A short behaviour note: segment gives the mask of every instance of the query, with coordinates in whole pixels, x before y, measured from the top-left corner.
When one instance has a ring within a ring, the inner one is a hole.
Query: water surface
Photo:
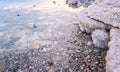
[[[48,1],[42,0],[38,0],[40,1],[34,0],[33,2],[26,0],[1,0],[0,2],[3,3],[4,6],[0,9],[0,49],[4,51],[8,50],[12,50],[21,49],[19,50],[26,49],[37,48],[41,48],[42,45],[50,45],[50,44],[57,48],[61,47],[65,50],[64,46],[63,48],[66,37],[73,31],[71,31],[73,28],[73,23],[78,23],[77,18],[76,16],[79,9],[74,9],[70,8],[66,5],[64,0],[55,0],[56,3],[55,3],[51,0],[46,0]],[[53,51],[55,50],[53,47]],[[48,50],[46,49],[45,49],[46,51]],[[54,43],[55,41],[55,45]],[[9,5],[6,5],[7,4]]]

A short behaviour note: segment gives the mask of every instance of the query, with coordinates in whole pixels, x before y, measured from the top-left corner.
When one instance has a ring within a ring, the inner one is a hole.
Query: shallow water
[[[30,0],[32,1],[26,0],[17,0],[19,1],[11,0],[1,0],[0,3],[0,72],[79,72],[74,70],[75,69],[80,70],[81,68],[81,72],[84,69],[80,67],[85,65],[84,64],[86,60],[87,55],[89,55],[89,50],[92,47],[88,47],[89,49],[87,49],[87,45],[86,46],[87,41],[91,39],[89,35],[81,34],[79,31],[79,26],[77,31],[77,27],[75,24],[79,23],[76,16],[79,12],[81,10],[85,8],[81,7],[78,9],[74,9],[70,8],[65,4],[65,0],[55,0],[55,3],[51,0]],[[96,52],[95,60],[98,61],[97,57],[100,57],[97,55],[104,55],[104,53],[98,54],[100,53]],[[93,61],[92,65],[96,61]],[[94,58],[94,55],[92,59],[91,62]],[[95,67],[98,69],[97,65]],[[101,62],[105,63],[102,61],[101,61]]]
[[[19,1],[15,2],[13,1],[9,2],[3,1],[5,2],[0,1],[2,3],[0,9],[0,63],[2,63],[7,60],[8,62],[12,60],[14,63],[14,56],[16,60],[17,53],[27,53],[28,57],[22,58],[22,57],[26,56],[23,54],[19,55],[20,59],[18,59],[18,62],[23,62],[22,65],[25,65],[24,60],[29,59],[38,63],[32,65],[37,66],[38,69],[34,68],[33,70],[37,70],[40,72],[39,69],[43,68],[44,66],[48,65],[47,63],[50,59],[56,63],[55,65],[57,65],[57,62],[61,65],[63,66],[67,65],[63,62],[68,60],[65,60],[67,55],[67,45],[66,40],[67,42],[68,38],[72,31],[73,30],[75,29],[73,24],[78,22],[77,19],[76,15],[78,11],[78,9],[74,9],[70,8],[65,4],[64,0],[54,0],[57,2],[56,3],[50,0],[44,1],[46,0],[38,0],[40,1],[34,0],[36,1]],[[0,71],[11,72],[16,69],[15,67],[20,65],[18,64],[6,63],[1,65],[3,68],[2,70],[0,66]],[[9,67],[13,67],[11,69],[11,71]],[[37,71],[32,71],[32,72],[36,72]],[[6,58],[6,56],[8,57],[10,58]],[[60,61],[63,63],[59,63]],[[19,67],[18,70],[17,72],[19,71]],[[4,67],[3,65],[4,65],[6,66]],[[48,67],[49,66],[45,67],[48,68]]]
[[[37,1],[37,0],[31,3],[31,2],[26,0],[25,3],[23,0],[19,0],[17,1],[13,0],[9,1],[7,0],[5,1],[0,1],[1,2],[5,3],[9,3],[9,4],[0,9],[0,47],[1,47],[0,49],[5,50],[5,49],[9,50],[20,49],[37,48],[39,48],[43,45],[48,45],[49,41],[52,45],[52,42],[56,41],[60,43],[64,43],[65,37],[67,35],[70,33],[73,26],[72,26],[73,24],[71,23],[77,23],[76,15],[78,10],[79,9],[74,9],[70,8],[65,4],[64,0],[56,0],[56,3],[52,3],[54,2],[50,0],[44,1],[43,0]],[[61,42],[62,41],[64,42]]]

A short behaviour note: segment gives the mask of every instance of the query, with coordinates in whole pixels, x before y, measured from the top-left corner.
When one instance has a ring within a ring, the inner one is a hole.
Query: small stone
[[[56,1],[53,1],[53,3],[56,3]]]
[[[17,16],[20,16],[18,13]]]
[[[87,46],[91,46],[93,44],[92,41],[88,41],[87,44]]]
[[[86,58],[88,59],[89,57],[90,59],[90,55],[89,54]]]
[[[50,72],[54,72],[54,68],[51,68],[47,71]]]
[[[33,5],[33,7],[36,7],[36,5]]]
[[[17,72],[25,72],[20,69],[18,69]]]
[[[83,70],[85,68],[82,66],[80,66],[80,69]]]
[[[24,72],[28,72],[30,71],[26,68]]]
[[[93,63],[95,64],[95,65],[99,63],[97,61]]]
[[[49,61],[47,62],[49,66],[53,66],[51,65],[55,64],[51,61]]]
[[[37,28],[37,25],[35,24],[32,26],[35,28]]]
[[[77,49],[74,51],[80,53],[82,51]]]

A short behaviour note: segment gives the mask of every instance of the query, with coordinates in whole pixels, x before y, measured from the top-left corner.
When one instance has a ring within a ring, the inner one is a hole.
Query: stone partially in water
[[[107,71],[105,72],[119,72],[120,70],[120,30],[116,28],[112,28],[114,29],[111,29],[110,33],[110,37],[111,39],[108,45],[109,47],[109,51],[107,52],[106,61],[107,61],[106,68]]]
[[[92,33],[92,37],[93,43],[96,47],[101,48],[107,48],[108,46],[109,36],[107,31],[101,29],[97,29]]]

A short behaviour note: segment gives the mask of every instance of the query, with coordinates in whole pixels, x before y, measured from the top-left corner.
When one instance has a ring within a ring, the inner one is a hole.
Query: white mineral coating
[[[106,69],[107,71],[105,72],[119,72],[120,70],[120,30],[116,28],[112,28],[114,29],[111,29],[110,34],[110,41],[108,45],[109,47],[109,51],[107,53],[106,60],[107,64],[106,65]]]
[[[93,43],[96,47],[101,48],[102,48],[106,49],[108,46],[109,37],[108,32],[102,29],[97,29],[94,31],[93,32],[91,36],[92,36]]]

